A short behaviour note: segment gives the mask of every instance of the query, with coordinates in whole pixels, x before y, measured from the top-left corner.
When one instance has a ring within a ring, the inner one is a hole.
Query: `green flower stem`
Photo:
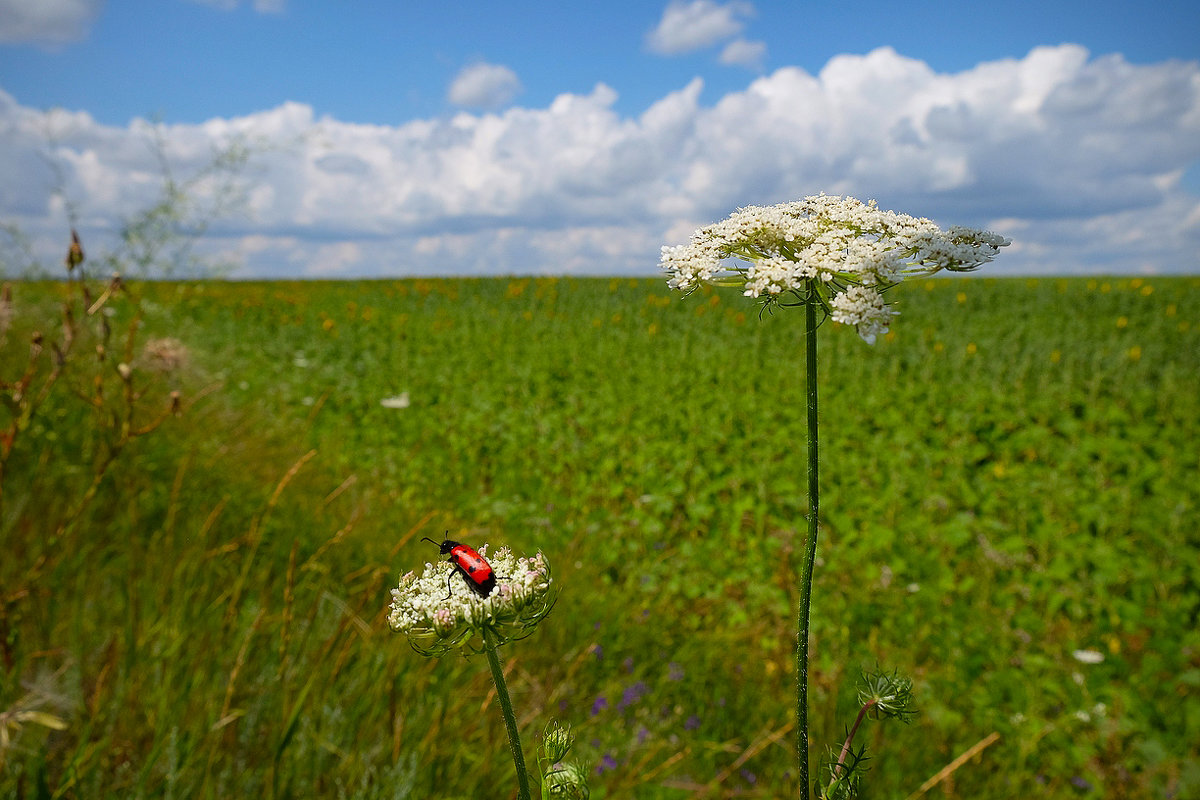
[[[818,435],[817,416],[818,400],[816,367],[817,359],[817,298],[811,292],[804,302],[806,313],[805,341],[806,345],[806,370],[808,426],[808,492],[810,504],[807,539],[802,571],[798,618],[797,661],[797,714],[799,771],[802,800],[809,800],[808,675],[810,611],[811,596],[818,530],[819,493],[818,488]]]
[[[505,722],[518,780],[518,800],[531,800],[529,784],[517,723],[504,677],[503,670],[498,657],[494,634],[485,628],[483,632],[484,650],[488,660],[501,709]]]

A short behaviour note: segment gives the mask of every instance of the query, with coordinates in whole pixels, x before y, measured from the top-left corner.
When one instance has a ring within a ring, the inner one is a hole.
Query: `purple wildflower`
[[[618,710],[623,712],[643,697],[648,692],[648,687],[646,683],[642,681],[638,681],[626,689],[623,693],[622,697],[617,706]]]
[[[616,760],[611,753],[606,753],[603,757],[601,761],[597,766],[595,770],[597,774],[602,774],[607,771],[614,770],[618,765]]]

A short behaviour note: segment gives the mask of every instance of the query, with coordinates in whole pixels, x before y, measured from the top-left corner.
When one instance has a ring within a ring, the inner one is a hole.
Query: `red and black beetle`
[[[469,588],[481,597],[487,598],[496,586],[496,576],[491,566],[477,551],[466,545],[447,539],[440,543],[423,536],[423,541],[428,541],[438,546],[441,554],[451,556],[448,560],[454,567],[454,571],[462,575]]]

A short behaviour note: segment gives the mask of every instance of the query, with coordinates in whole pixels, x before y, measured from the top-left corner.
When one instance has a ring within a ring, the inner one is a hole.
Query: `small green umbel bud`
[[[546,775],[545,785],[549,797],[570,800],[587,800],[590,796],[590,791],[587,785],[587,768],[575,763],[555,765]]]
[[[543,735],[543,747],[547,762],[554,763],[562,761],[567,755],[574,743],[574,737],[571,733],[569,727],[564,728],[555,720],[547,728]]]
[[[860,703],[876,718],[892,718],[907,722],[917,713],[914,706],[912,680],[901,676],[896,672],[886,673],[878,669],[872,672],[864,672],[861,679],[858,698]]]

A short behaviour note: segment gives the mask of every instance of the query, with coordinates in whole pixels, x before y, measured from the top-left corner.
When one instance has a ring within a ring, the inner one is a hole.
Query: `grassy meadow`
[[[662,280],[501,278],[343,282],[140,283],[84,320],[94,340],[75,342],[62,374],[9,443],[0,516],[0,796],[27,798],[514,798],[513,766],[483,658],[423,659],[385,625],[396,578],[438,556],[422,536],[546,553],[562,589],[557,607],[532,637],[501,650],[529,761],[549,720],[570,724],[592,769],[592,798],[795,797],[792,745],[796,588],[806,509],[801,314],[764,314],[734,290],[677,297]],[[822,528],[814,594],[811,699],[814,754],[839,744],[856,711],[854,681],[875,664],[913,677],[920,714],[910,725],[868,722],[858,736],[871,748],[864,798],[1182,798],[1200,796],[1200,278],[970,279],[917,280],[895,290],[902,316],[874,347],[832,323],[820,328]],[[28,366],[32,330],[44,333],[38,376],[49,369],[66,283],[16,283],[0,327],[0,378],[11,386]],[[0,431],[7,431],[42,379],[0,408]],[[172,390],[181,396],[180,415],[166,415]],[[975,744],[976,756],[942,773]]]

